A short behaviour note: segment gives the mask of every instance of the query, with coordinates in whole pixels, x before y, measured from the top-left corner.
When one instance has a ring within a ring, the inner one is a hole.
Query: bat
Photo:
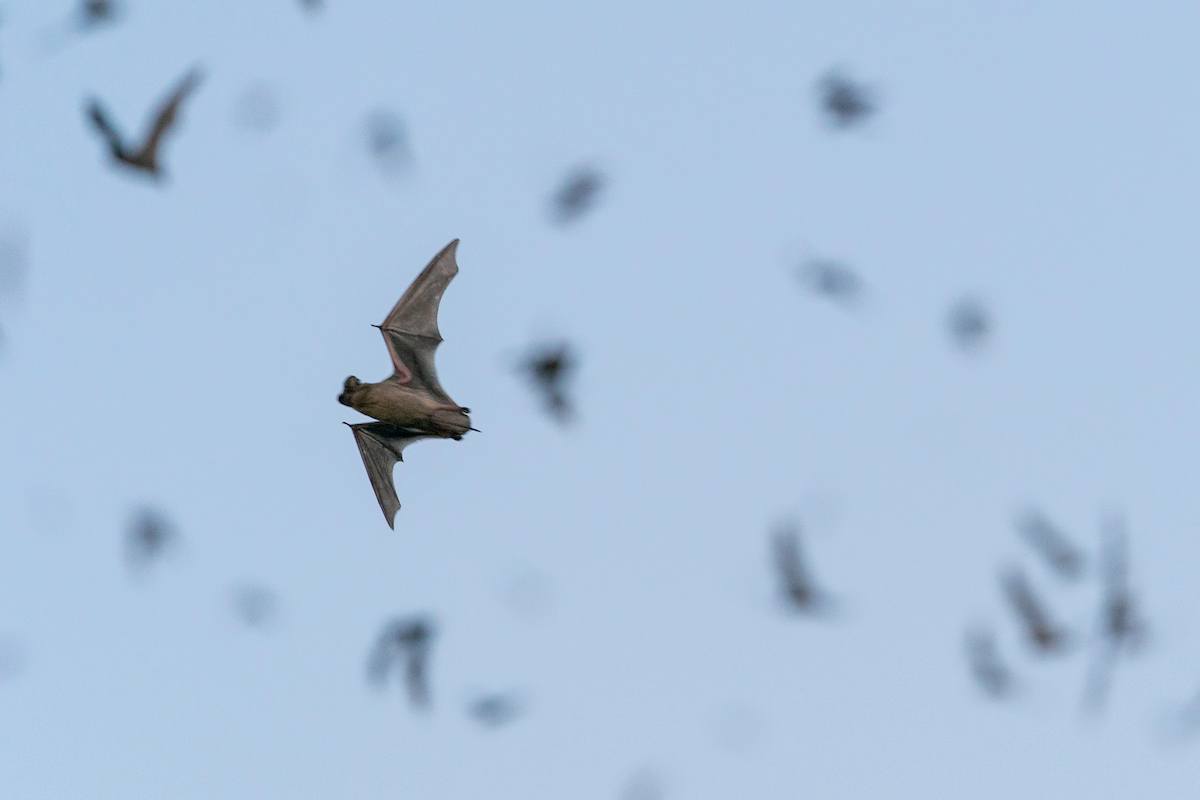
[[[871,92],[868,88],[834,72],[825,76],[820,83],[821,105],[833,124],[839,128],[846,129],[859,123],[875,112],[876,106]]]
[[[817,587],[808,570],[802,554],[797,527],[793,522],[776,528],[772,542],[772,553],[776,570],[780,579],[782,594],[788,606],[796,611],[813,612],[822,610],[829,604],[829,600],[825,593]]]
[[[523,361],[522,368],[542,397],[547,411],[561,423],[567,423],[574,415],[573,405],[569,399],[564,385],[575,370],[576,363],[568,344],[558,343],[537,349]]]
[[[604,184],[604,177],[595,169],[583,167],[570,174],[552,198],[552,216],[559,225],[572,222],[580,217],[593,207],[598,195]]]
[[[820,259],[813,259],[803,266],[801,277],[812,291],[848,306],[858,300],[863,290],[862,282],[855,272],[840,262]]]
[[[273,592],[263,586],[255,585],[243,585],[236,588],[233,595],[233,601],[235,613],[247,626],[260,629],[269,626],[277,616],[278,608],[277,600]]]
[[[999,699],[1011,693],[1013,686],[1013,679],[1011,673],[1000,657],[992,631],[984,628],[974,628],[967,631],[965,639],[965,648],[969,666],[972,674],[978,684],[989,696]]]
[[[168,520],[160,513],[152,509],[143,508],[136,515],[127,535],[127,560],[133,569],[143,569],[150,563],[163,555],[174,543],[176,535]]]
[[[492,694],[477,698],[469,705],[469,714],[481,724],[491,728],[499,727],[513,721],[521,712],[521,703],[514,696],[501,694]]]
[[[460,440],[467,431],[478,430],[470,426],[470,409],[456,404],[440,386],[435,367],[435,353],[442,340],[437,319],[440,302],[445,289],[458,271],[455,255],[459,240],[455,239],[438,253],[417,277],[378,327],[390,355],[394,372],[389,378],[377,383],[364,383],[352,375],[346,378],[338,401],[378,421],[370,423],[347,424],[351,428],[375,495],[389,527],[394,528],[394,519],[400,505],[392,480],[393,470],[408,445],[421,439],[438,438]]]
[[[1068,539],[1064,533],[1039,511],[1031,510],[1022,514],[1017,520],[1016,525],[1019,533],[1026,542],[1041,555],[1048,565],[1064,579],[1073,580],[1078,579],[1083,571],[1084,557],[1080,550]]]
[[[423,615],[411,618],[393,620],[386,625],[368,657],[367,673],[369,682],[378,688],[384,688],[398,661],[403,661],[406,687],[410,703],[414,708],[427,708],[431,697],[428,684],[428,658],[434,632],[433,621]]]
[[[404,121],[394,113],[384,110],[376,110],[367,117],[365,130],[368,148],[380,167],[395,174],[412,160]]]
[[[80,11],[80,26],[85,29],[111,22],[118,16],[117,4],[111,0],[83,0]]]
[[[1134,651],[1144,643],[1147,633],[1145,622],[1140,615],[1128,581],[1128,551],[1123,520],[1114,518],[1106,521],[1101,558],[1103,589],[1100,618],[1100,633],[1084,696],[1084,708],[1095,712],[1105,704],[1118,657],[1124,652]]]
[[[980,302],[971,298],[963,298],[951,307],[948,318],[948,323],[951,336],[964,350],[973,350],[979,347],[990,333],[991,323],[988,314]]]
[[[1004,572],[1001,579],[1003,590],[1024,630],[1027,639],[1031,646],[1043,653],[1060,652],[1065,646],[1067,635],[1065,631],[1050,620],[1044,606],[1034,592],[1023,572],[1013,567]]]
[[[93,98],[88,101],[86,109],[87,117],[108,145],[111,157],[119,164],[144,172],[154,177],[161,177],[163,171],[160,160],[160,150],[164,137],[176,125],[180,106],[198,87],[202,79],[202,72],[197,68],[192,68],[181,80],[157,109],[152,123],[146,136],[140,145],[132,146],[126,143],[99,101]]]

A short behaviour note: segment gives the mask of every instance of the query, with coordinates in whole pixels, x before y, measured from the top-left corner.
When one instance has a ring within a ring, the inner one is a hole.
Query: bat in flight
[[[1016,522],[1019,533],[1031,547],[1035,549],[1052,569],[1065,579],[1072,580],[1079,578],[1083,572],[1085,558],[1079,549],[1069,540],[1065,534],[1044,515],[1036,510],[1030,510],[1023,513]]]
[[[385,626],[369,656],[367,670],[368,680],[378,688],[384,687],[399,662],[403,664],[406,687],[411,705],[416,708],[427,708],[430,701],[430,691],[428,681],[428,661],[434,633],[434,622],[425,616],[393,620]]]
[[[390,377],[378,383],[364,383],[352,375],[346,379],[338,401],[378,421],[369,423],[350,424],[370,481],[386,520],[393,529],[395,515],[400,506],[392,480],[392,472],[405,447],[417,440],[428,438],[447,438],[458,440],[470,429],[470,409],[456,404],[440,386],[434,363],[436,349],[442,340],[436,319],[443,292],[458,271],[455,256],[457,238],[441,250],[416,278],[379,326],[395,369]]]
[[[824,591],[817,586],[808,570],[801,549],[798,526],[790,522],[779,526],[773,531],[772,546],[772,555],[779,578],[783,597],[788,607],[793,610],[805,612],[828,612],[831,601]]]
[[[1001,658],[993,635],[990,629],[979,627],[973,627],[967,631],[965,642],[966,653],[971,673],[983,691],[993,698],[1001,698],[1011,693],[1014,682],[1010,671]]]
[[[1048,612],[1028,581],[1023,572],[1010,568],[1001,575],[1002,588],[1015,614],[1029,644],[1040,653],[1055,653],[1064,651],[1068,637],[1066,631],[1051,619]]]
[[[181,80],[158,108],[146,137],[140,144],[132,146],[125,141],[98,100],[92,99],[88,101],[86,111],[88,118],[107,143],[112,157],[117,163],[139,170],[157,178],[162,175],[159,151],[164,137],[177,124],[179,107],[195,91],[202,79],[202,72],[197,68],[192,68]]]

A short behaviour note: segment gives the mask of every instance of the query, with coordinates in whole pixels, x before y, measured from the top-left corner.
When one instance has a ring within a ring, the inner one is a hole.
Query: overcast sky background
[[[119,24],[50,48],[73,4],[8,0],[0,31],[0,231],[28,233],[28,272],[0,297],[0,647],[0,794],[15,798],[618,798],[635,775],[655,775],[665,798],[1192,797],[1200,747],[1167,735],[1171,714],[1200,689],[1198,291],[1199,7],[1194,3],[877,2],[692,4],[404,3],[332,0],[311,16],[290,0],[233,4],[130,0]],[[336,397],[347,374],[378,381],[389,372],[376,324],[432,254],[458,236],[460,273],[442,303],[441,381],[483,433],[413,446],[395,472],[402,508],[393,534],[382,519]],[[1095,623],[1096,581],[1063,587],[1022,547],[1011,520],[1035,503],[1092,550],[1103,514],[1122,511],[1129,522],[1134,579],[1154,634],[1144,655],[1120,667],[1105,715],[1080,715],[1086,652],[1044,663],[1024,650],[995,583],[1000,565],[1021,562],[1082,640]],[[165,149],[169,181],[161,188],[111,166],[81,111],[95,93],[132,136],[172,82],[195,63],[208,73]],[[437,616],[431,713],[412,712],[399,689],[378,695],[363,680],[366,651],[388,617],[424,611]],[[767,551],[769,526],[792,514],[802,521],[814,570],[841,602],[836,620],[799,620],[780,611]],[[530,344],[562,336],[579,346],[579,425],[563,430],[545,416],[513,365]],[[966,673],[961,634],[974,621],[994,623],[1022,689],[1011,703],[989,702]],[[834,131],[820,117],[814,85],[833,66],[876,87],[881,111],[858,130]],[[136,508],[149,504],[171,515],[183,544],[139,581],[123,563],[123,537]],[[845,259],[865,280],[865,302],[851,312],[806,293],[795,273],[805,255]],[[594,212],[565,229],[550,225],[547,201],[569,169],[589,162],[610,176]],[[379,108],[406,120],[414,162],[403,175],[382,174],[363,147],[364,120]],[[968,293],[992,309],[995,336],[972,358],[950,343],[947,308]],[[232,615],[230,592],[246,581],[277,591],[281,617],[269,631],[248,630]],[[528,713],[500,731],[482,730],[464,711],[477,692],[518,691]],[[258,85],[276,93],[280,122],[266,133],[238,124],[239,101]]]

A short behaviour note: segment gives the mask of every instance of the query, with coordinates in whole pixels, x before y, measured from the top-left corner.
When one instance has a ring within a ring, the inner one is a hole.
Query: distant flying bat
[[[988,314],[980,302],[971,298],[964,298],[953,305],[950,310],[948,320],[951,337],[965,350],[975,350],[981,345],[990,332],[991,324]]]
[[[557,224],[566,224],[572,222],[580,217],[593,207],[598,195],[604,184],[604,178],[601,173],[591,167],[582,167],[569,174],[564,182],[552,198],[552,215]]]
[[[983,691],[993,698],[1000,698],[1008,695],[1013,689],[1013,679],[1010,671],[1001,659],[991,630],[982,628],[974,628],[967,631],[965,642],[966,653],[971,673]]]
[[[127,559],[133,569],[142,569],[163,555],[174,543],[176,535],[169,521],[158,511],[148,508],[142,508],[136,515],[127,535]]]
[[[117,4],[111,0],[83,0],[80,11],[81,27],[89,28],[114,21],[117,16]]]
[[[470,715],[483,725],[492,728],[500,727],[514,720],[521,713],[521,703],[513,695],[497,694],[492,694],[477,698],[469,706]]]
[[[108,144],[112,157],[119,163],[157,177],[162,174],[159,151],[164,137],[176,123],[179,108],[184,101],[199,85],[203,74],[194,67],[184,77],[157,110],[154,120],[146,137],[140,145],[133,147],[127,145],[98,101],[94,99],[88,101],[87,116]]]
[[[367,669],[368,679],[376,688],[383,688],[399,663],[403,666],[406,686],[410,704],[418,709],[429,706],[428,663],[434,630],[432,619],[422,616],[409,618],[393,620],[385,626],[369,656]]]
[[[830,299],[846,305],[851,305],[858,300],[862,292],[862,282],[855,272],[840,262],[822,259],[814,259],[806,263],[802,269],[801,277],[811,290]]]
[[[400,506],[392,480],[393,469],[408,444],[426,438],[448,438],[459,440],[470,429],[469,409],[454,402],[439,384],[434,362],[436,349],[442,340],[437,321],[439,305],[444,291],[459,270],[454,256],[459,240],[455,239],[439,252],[417,277],[379,326],[389,352],[394,370],[390,377],[378,383],[363,383],[354,375],[347,377],[338,401],[380,422],[350,424],[371,484],[386,520],[393,529],[395,515]]]
[[[852,81],[835,72],[825,76],[820,83],[821,99],[822,107],[834,125],[843,129],[848,128],[863,121],[877,109],[870,90],[863,85]]]
[[[527,375],[542,398],[548,412],[562,423],[568,422],[574,415],[574,408],[568,397],[566,385],[576,366],[575,360],[568,345],[564,343],[542,346],[529,355],[522,364],[522,369]]]
[[[243,585],[236,588],[233,595],[233,601],[235,613],[247,626],[255,628],[264,628],[270,625],[277,615],[277,600],[273,592],[259,585]]]
[[[1062,652],[1068,636],[1065,631],[1051,621],[1044,606],[1034,592],[1023,572],[1014,568],[1004,572],[1001,579],[1003,590],[1024,630],[1025,635],[1030,645],[1042,653]]]
[[[1083,572],[1084,557],[1081,551],[1068,539],[1064,533],[1039,511],[1029,510],[1020,515],[1016,523],[1018,531],[1022,537],[1061,577],[1071,580],[1079,578]]]
[[[403,119],[394,113],[386,110],[377,110],[369,114],[366,121],[366,134],[368,148],[380,167],[394,173],[406,166],[411,159],[408,136]]]
[[[772,547],[773,560],[780,580],[783,597],[788,606],[795,610],[806,612],[822,611],[830,602],[824,591],[817,587],[808,570],[802,554],[798,529],[794,523],[778,526],[773,534]]]
[[[1121,654],[1136,651],[1144,642],[1147,635],[1146,624],[1139,614],[1128,579],[1128,549],[1123,520],[1114,517],[1106,521],[1101,561],[1103,588],[1101,603],[1100,633],[1084,699],[1085,707],[1098,711],[1106,699],[1117,659]]]

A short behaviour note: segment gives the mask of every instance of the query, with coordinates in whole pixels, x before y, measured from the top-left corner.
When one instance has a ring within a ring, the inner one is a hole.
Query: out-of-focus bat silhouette
[[[260,629],[266,628],[276,619],[278,612],[278,603],[276,595],[271,591],[263,586],[252,584],[246,584],[234,588],[233,601],[234,610],[239,619],[249,627]]]
[[[389,527],[394,528],[395,515],[400,506],[392,480],[392,472],[405,447],[415,441],[427,438],[447,438],[458,440],[470,429],[469,409],[454,402],[440,385],[435,368],[435,353],[442,339],[436,318],[443,292],[459,270],[454,256],[459,241],[455,239],[438,253],[412,283],[379,327],[390,355],[394,371],[390,377],[378,383],[363,383],[354,375],[347,377],[338,401],[380,422],[350,424],[371,484]]]
[[[1044,560],[1058,575],[1069,580],[1075,580],[1082,575],[1085,560],[1082,552],[1068,539],[1064,533],[1043,514],[1036,510],[1028,510],[1019,515],[1016,522],[1017,529],[1021,536]]]
[[[112,0],[83,0],[80,10],[80,27],[87,29],[113,22],[118,16],[118,4]]]
[[[787,606],[793,610],[808,613],[817,613],[829,610],[831,601],[826,592],[818,587],[810,575],[802,553],[798,526],[794,521],[777,525],[772,536],[772,558],[780,583],[781,594]]]
[[[567,384],[576,367],[576,362],[570,347],[565,342],[541,346],[535,349],[521,364],[521,369],[527,376],[542,399],[547,411],[560,423],[566,423],[574,419],[574,405],[568,397]]]
[[[165,554],[165,552],[175,545],[177,535],[172,525],[162,513],[150,508],[143,508],[137,512],[127,533],[126,546],[127,561],[134,570],[142,570]]]
[[[198,87],[202,79],[202,73],[197,67],[187,73],[157,110],[147,135],[140,145],[131,146],[126,143],[111,121],[106,111],[96,99],[89,100],[87,106],[87,117],[107,143],[112,157],[117,163],[146,173],[156,178],[161,176],[163,171],[160,159],[160,150],[164,137],[177,124],[179,107]]]
[[[984,341],[991,332],[991,321],[981,302],[973,298],[963,298],[952,305],[948,317],[948,324],[951,337],[964,351],[975,351]]]
[[[512,722],[521,714],[522,704],[517,698],[510,694],[489,694],[477,698],[471,702],[468,709],[471,716],[482,725],[491,728],[497,728]]]
[[[837,72],[831,72],[821,79],[819,86],[821,98],[821,106],[834,126],[845,129],[862,122],[876,110],[873,92],[863,85],[853,81]]]
[[[1106,701],[1117,659],[1124,653],[1136,652],[1144,643],[1147,636],[1147,627],[1139,612],[1128,578],[1128,546],[1123,519],[1114,517],[1105,521],[1103,533],[1101,559],[1102,591],[1099,632],[1094,656],[1084,697],[1084,708],[1094,711],[1101,709]]]
[[[1068,636],[1065,630],[1052,622],[1041,601],[1035,594],[1024,573],[1017,568],[1009,568],[1002,573],[1001,580],[1003,590],[1022,628],[1028,643],[1037,651],[1046,654],[1061,652],[1065,648]]]
[[[603,175],[597,170],[591,167],[579,167],[569,174],[552,198],[551,207],[552,218],[556,223],[563,225],[577,220],[593,207],[605,182]]]
[[[317,11],[323,8],[323,0],[300,0],[300,5],[304,7],[308,12]]]
[[[1014,684],[1012,673],[1001,658],[992,632],[989,628],[973,627],[967,631],[965,638],[965,650],[971,673],[982,690],[991,697],[998,699],[1011,695]]]
[[[368,149],[377,164],[386,171],[396,174],[411,162],[411,154],[409,139],[404,121],[395,113],[385,110],[375,110],[367,116],[365,129]]]
[[[863,290],[862,282],[857,274],[843,263],[824,259],[812,259],[802,266],[800,277],[811,291],[847,306],[852,305],[859,300]]]
[[[430,693],[428,677],[428,664],[434,631],[433,620],[423,615],[390,621],[381,633],[368,658],[367,673],[369,682],[379,689],[385,687],[389,677],[402,662],[409,703],[415,708],[423,709],[429,707]]]

